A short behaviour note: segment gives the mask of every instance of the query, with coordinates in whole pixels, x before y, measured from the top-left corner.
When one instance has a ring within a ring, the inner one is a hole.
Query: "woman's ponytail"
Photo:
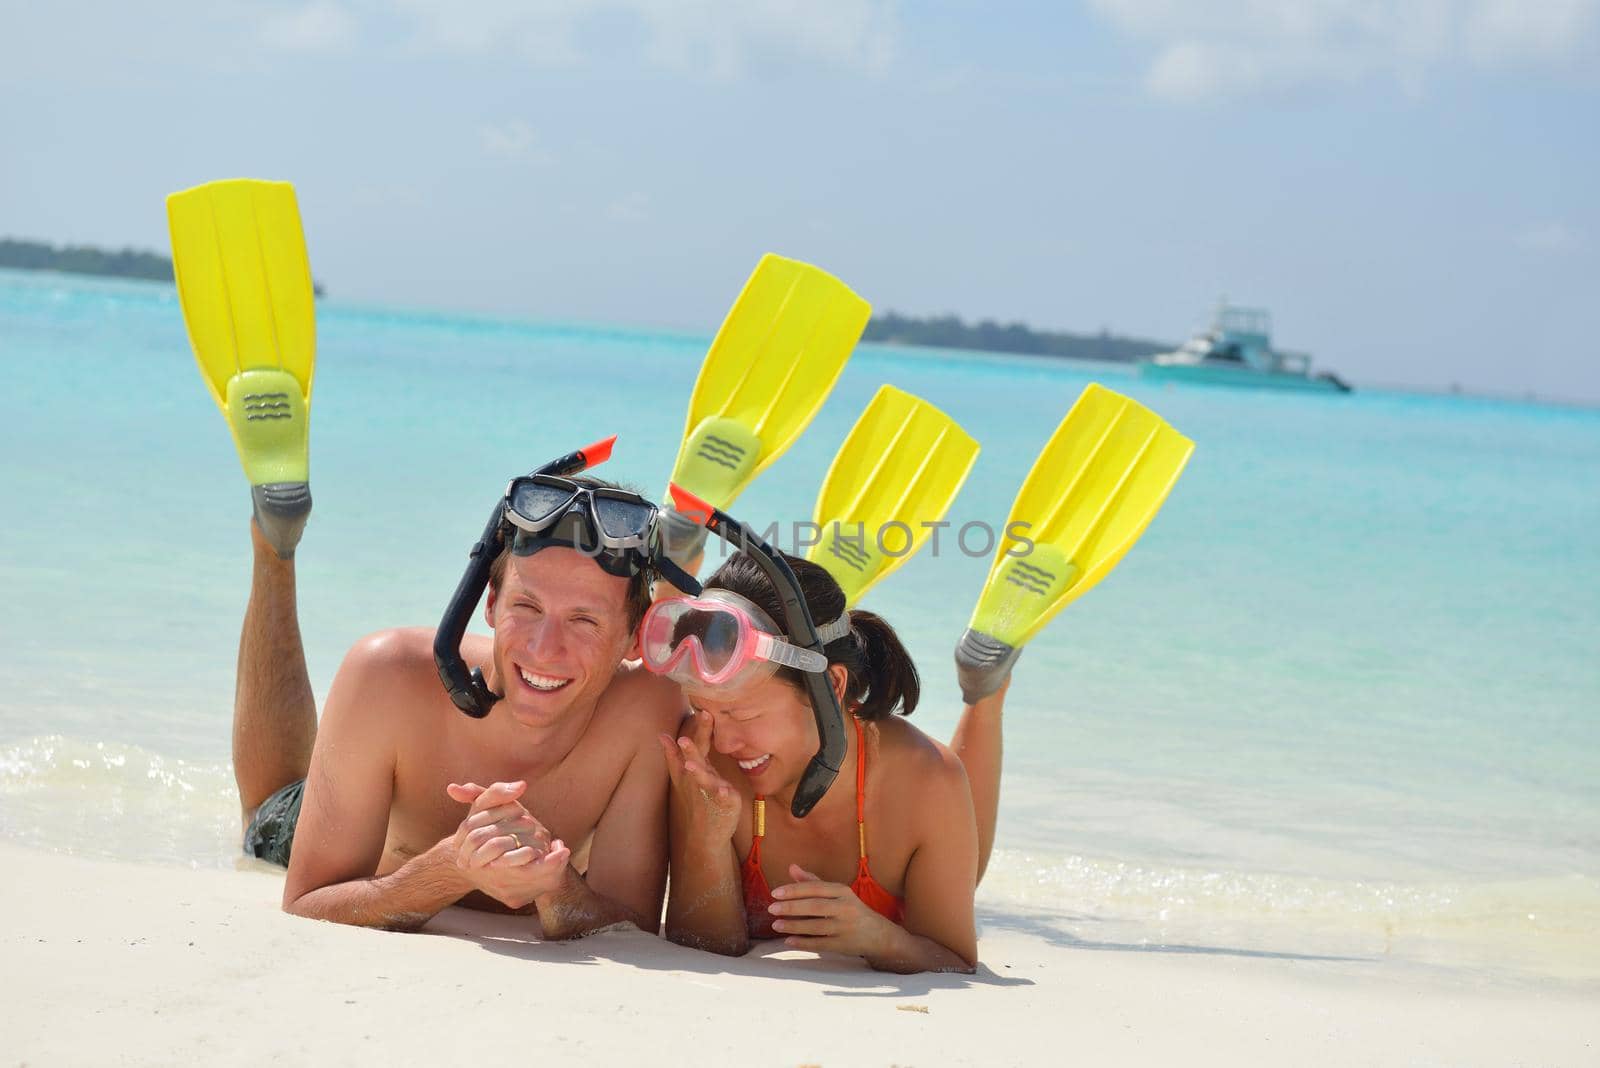
[[[914,711],[920,698],[920,679],[914,663],[891,625],[878,614],[856,609],[850,614],[852,633],[836,644],[843,645],[847,641],[854,645],[855,657],[836,656],[832,645],[826,648],[831,662],[843,662],[850,671],[851,685],[848,695],[849,701],[859,703],[855,714],[866,721],[885,718],[897,712],[907,716]]]
[[[849,674],[845,705],[855,707],[855,715],[864,720],[884,719],[897,712],[909,716],[920,698],[920,680],[913,661],[890,624],[875,613],[855,609],[850,612],[851,630],[823,647],[830,664],[842,664]],[[750,600],[781,626],[784,612],[778,594],[758,563],[740,551],[723,563],[705,584],[707,589],[722,588]],[[785,554],[785,558],[797,579],[813,621],[819,628],[837,619],[845,612],[845,597],[838,584],[825,568],[815,563]],[[795,669],[783,668],[778,675],[799,686],[800,680]]]

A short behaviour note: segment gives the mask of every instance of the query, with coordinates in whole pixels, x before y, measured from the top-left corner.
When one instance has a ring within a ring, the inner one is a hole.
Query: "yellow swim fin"
[[[310,511],[308,444],[308,419],[315,355],[313,286],[294,189],[289,183],[241,179],[212,182],[168,196],[167,203],[177,289],[192,346],[209,390],[227,418],[252,491],[257,521],[280,556],[291,556]]]
[[[969,703],[1000,688],[1021,648],[1055,615],[1105,577],[1142,534],[1182,472],[1194,444],[1146,407],[1093,383],[1086,388],[1039,455],[1013,503],[988,579],[956,654],[963,692]]]
[[[671,481],[720,509],[728,508],[751,480],[792,445],[823,404],[868,321],[871,306],[836,278],[811,265],[768,253],[761,259],[720,328],[703,363],[692,394],[683,440],[673,470]],[[673,556],[681,561],[697,553],[705,529],[668,512],[669,540]]]
[[[854,605],[866,591],[914,555],[932,532],[929,525],[942,519],[964,483],[979,452],[979,444],[948,415],[925,400],[884,384],[855,424],[831,464],[817,500],[813,518],[822,540],[808,551],[807,558],[825,567],[842,586],[848,605]]]

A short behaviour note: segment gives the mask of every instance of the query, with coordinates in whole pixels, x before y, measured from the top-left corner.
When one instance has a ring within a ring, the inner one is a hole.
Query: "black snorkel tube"
[[[673,483],[669,488],[676,512],[748,553],[772,582],[782,602],[786,640],[827,657],[794,573],[782,556],[738,521]],[[790,810],[796,818],[805,817],[831,786],[847,754],[847,736],[843,713],[827,672],[801,672],[811,702],[820,740],[819,748],[801,776]]]
[[[508,523],[505,517],[506,501],[504,497],[497,504],[481,536],[469,552],[469,564],[449,602],[436,633],[433,652],[440,679],[455,705],[472,718],[485,718],[500,696],[489,688],[480,669],[468,669],[460,653],[460,644],[472,615],[487,586],[492,566],[504,547]],[[529,474],[569,476],[609,460],[616,439],[615,435],[542,465]]]

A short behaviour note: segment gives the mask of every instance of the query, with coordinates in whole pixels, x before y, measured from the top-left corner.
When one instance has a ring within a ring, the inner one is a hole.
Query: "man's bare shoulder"
[[[652,746],[656,736],[663,732],[675,734],[686,705],[679,686],[665,677],[650,672],[640,664],[624,663],[617,672],[602,698],[595,726],[609,733],[635,735]]]
[[[432,657],[433,630],[425,628],[391,628],[367,635],[353,644],[344,657],[323,715],[363,721],[380,720],[394,725],[398,714],[414,708],[433,708],[444,695]]]
[[[394,682],[404,684],[413,681],[412,676],[425,672],[437,682],[437,675],[432,656],[433,629],[419,627],[387,629],[372,633],[358,640],[346,653],[341,671],[347,670],[373,681],[388,677]]]

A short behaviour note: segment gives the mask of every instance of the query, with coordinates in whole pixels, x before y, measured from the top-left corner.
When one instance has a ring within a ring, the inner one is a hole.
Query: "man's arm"
[[[414,931],[473,887],[457,867],[452,839],[446,839],[385,876],[374,875],[382,858],[392,801],[395,766],[394,720],[379,713],[403,706],[408,700],[405,683],[410,674],[405,635],[391,630],[363,639],[346,655],[327,699],[313,753],[283,896],[283,909],[296,915],[361,926]]]
[[[653,934],[658,931],[667,874],[666,769],[652,739],[636,751],[596,826],[587,876],[581,876],[569,865],[559,888],[534,899],[546,939],[572,938],[625,921]]]

